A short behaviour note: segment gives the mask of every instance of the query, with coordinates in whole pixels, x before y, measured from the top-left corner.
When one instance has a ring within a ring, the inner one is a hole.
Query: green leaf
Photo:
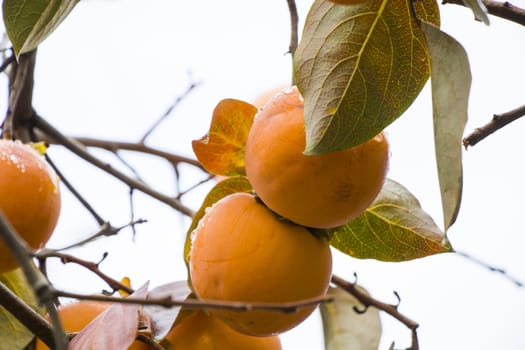
[[[294,58],[294,72],[297,85],[305,101],[306,153],[317,154],[349,148],[372,138],[401,115],[411,104],[428,80],[430,70],[426,42],[417,21],[413,16],[412,5],[420,19],[439,25],[438,5],[435,0],[371,0],[352,6],[337,5],[325,0],[317,0],[313,4],[307,17],[302,38]]]
[[[184,259],[188,267],[189,255],[191,247],[192,234],[199,222],[201,218],[205,215],[207,208],[211,206],[216,202],[228,195],[238,192],[248,192],[252,191],[251,185],[245,176],[234,176],[221,181],[212,188],[205,198],[201,206],[194,216],[191,224],[187,232],[184,247]]]
[[[320,309],[322,319],[326,350],[345,350],[349,349],[370,350],[378,350],[381,333],[381,322],[378,308],[368,308],[365,313],[359,314],[354,311],[354,307],[361,308],[362,306],[356,298],[339,287],[328,289],[327,296],[334,296],[334,301],[330,303],[324,303],[320,305]],[[357,287],[363,291],[363,288]]]
[[[433,25],[422,21],[422,27],[425,33],[431,58],[431,77],[433,109],[435,148],[443,211],[445,232],[455,221],[460,207],[462,193],[462,138],[467,119],[469,94],[471,83],[471,75],[468,57],[463,47],[454,39]]]
[[[10,313],[2,307],[0,305],[0,349],[24,349],[35,336]],[[43,314],[44,310],[38,307],[38,302],[31,287],[27,282],[21,269],[19,267],[18,269],[8,272],[0,274],[0,283],[2,283],[11,290],[32,308],[41,314]]]
[[[464,2],[466,6],[468,6],[472,11],[476,19],[483,22],[484,24],[489,25],[490,23],[488,16],[488,12],[485,6],[481,0],[465,0]]]
[[[405,188],[393,180],[387,179],[384,186],[377,198],[363,214],[349,223],[334,230],[330,243],[333,247],[350,256],[364,259],[368,258],[392,262],[405,261],[439,253],[451,252],[452,248],[442,232],[427,213],[423,211],[418,200]]]
[[[17,58],[20,54],[34,50],[45,38],[50,35],[67,16],[72,10],[79,0],[4,0],[3,5],[3,13],[7,34],[13,46]]]

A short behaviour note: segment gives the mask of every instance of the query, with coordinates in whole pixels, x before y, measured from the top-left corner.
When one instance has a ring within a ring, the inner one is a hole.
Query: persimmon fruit
[[[316,237],[303,227],[292,223],[277,216],[251,194],[245,193],[234,193],[223,198],[210,207],[193,233],[192,244],[190,251],[190,274],[194,291],[199,299],[248,303],[274,303],[293,302],[323,296],[327,290],[331,275],[332,259],[328,241],[324,238]],[[297,312],[287,313],[267,310],[236,311],[221,309],[210,309],[209,312],[239,332],[255,336],[266,336],[277,335],[298,325],[316,309],[315,305],[298,309]]]
[[[64,305],[58,308],[58,312],[63,328],[66,332],[79,332],[85,328],[89,323],[108,308],[112,304],[108,303],[84,300],[79,301]],[[147,350],[151,348],[148,345],[136,339],[128,349],[129,350]],[[41,340],[37,338],[35,350],[48,350],[49,348]]]
[[[21,237],[33,249],[41,248],[49,239],[57,223],[61,205],[61,201],[58,176],[45,159],[36,149],[19,141],[0,140],[0,210]],[[0,273],[14,269],[19,265],[2,240],[0,240]]]
[[[382,187],[388,169],[389,147],[385,136],[382,132],[368,141],[348,149],[317,155],[305,155],[304,103],[297,87],[290,87],[273,97],[256,116],[248,136],[245,152],[245,164],[247,176],[256,193],[268,207],[280,215],[298,224],[316,228],[328,229],[343,225],[361,214],[376,197]]]
[[[280,340],[278,336],[266,337],[256,337],[237,332],[215,317],[207,314],[203,311],[199,310],[181,320],[168,334],[166,338],[169,344],[166,349],[181,349],[204,350],[225,349],[223,350],[236,349],[265,350],[280,350],[282,349]]]

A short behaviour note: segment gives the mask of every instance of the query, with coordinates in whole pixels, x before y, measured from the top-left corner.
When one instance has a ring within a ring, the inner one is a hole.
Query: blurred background
[[[290,19],[285,0],[249,1],[180,1],[156,0],[147,3],[136,0],[86,0],[80,2],[67,19],[39,48],[35,79],[34,104],[37,111],[65,134],[137,143],[150,126],[194,83],[199,83],[173,110],[165,121],[147,139],[147,145],[192,158],[191,142],[207,133],[214,106],[224,97],[250,101],[270,89],[290,83],[292,67],[289,53]],[[360,283],[377,299],[395,303],[394,290],[401,296],[400,311],[421,324],[418,332],[421,349],[525,349],[525,291],[510,280],[458,255],[448,254],[401,263],[388,263],[350,258],[334,251],[334,273],[351,280],[356,272]],[[455,250],[469,254],[493,266],[505,269],[509,276],[525,282],[525,233],[522,225],[525,170],[523,152],[525,148],[524,122],[519,120],[496,133],[464,153],[464,197],[457,222],[448,233]],[[463,44],[469,56],[473,78],[466,133],[489,121],[493,114],[507,111],[524,103],[525,28],[491,16],[491,26],[476,22],[468,9],[454,5],[441,5],[442,29]],[[135,218],[148,219],[147,223],[137,226],[135,236],[130,228],[113,237],[102,239],[70,252],[86,260],[99,261],[105,252],[110,253],[99,268],[116,279],[129,276],[135,289],[149,280],[152,287],[187,278],[182,256],[184,237],[190,221],[169,207],[135,190],[133,201]],[[428,85],[407,112],[387,129],[392,154],[389,177],[403,184],[419,199],[424,208],[441,227],[441,205],[434,158],[430,91]],[[131,220],[129,188],[58,146],[51,146],[49,153],[64,175],[102,216],[117,227]],[[156,189],[168,195],[189,188],[207,175],[189,166],[181,166],[178,184],[171,166],[161,159],[123,151],[121,157]],[[65,188],[60,223],[48,246],[59,248],[89,236],[98,229],[98,224]],[[61,264],[57,259],[49,261],[49,276],[59,289],[85,293],[96,293],[107,286],[97,277],[81,267]],[[321,320],[317,313],[300,326],[282,336],[284,349],[323,349]],[[393,341],[398,349],[410,346],[410,331],[387,315],[382,315],[383,331],[380,349],[388,349]],[[208,182],[183,197],[184,204],[196,210],[213,183]],[[132,176],[132,171],[111,153],[93,149],[94,154]],[[7,78],[0,74],[0,105],[5,110],[7,98]],[[297,2],[301,27],[312,1],[301,0]],[[525,2],[518,0],[515,5],[524,7]]]

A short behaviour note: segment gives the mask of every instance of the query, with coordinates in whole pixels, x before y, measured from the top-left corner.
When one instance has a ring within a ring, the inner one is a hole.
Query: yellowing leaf
[[[257,112],[257,108],[251,104],[238,100],[230,99],[226,99],[219,102],[213,113],[210,129],[207,135],[201,139],[192,142],[193,149],[198,159],[206,170],[213,174],[231,176],[245,174],[244,165],[244,155],[245,145],[249,131],[253,122],[254,117]]]
[[[53,32],[72,10],[79,0],[4,0],[3,5],[3,16],[7,34],[13,46],[16,55],[19,56],[20,54],[34,50],[45,38]]]
[[[330,242],[333,247],[350,256],[365,259],[370,258],[385,261],[405,261],[435,254],[452,251],[450,244],[446,241],[443,233],[428,214],[422,210],[418,200],[405,188],[397,182],[388,179],[378,197],[363,214],[349,223],[335,230]]]
[[[371,307],[364,314],[359,314],[354,311],[354,306],[360,309],[363,307],[355,297],[338,287],[328,289],[327,295],[333,297],[334,301],[330,303],[323,303],[320,306],[326,350],[346,350],[350,349],[369,350],[377,350],[378,348],[381,335],[381,322],[378,309]]]
[[[234,177],[226,178],[215,185],[206,196],[201,206],[194,216],[191,224],[187,232],[184,248],[184,259],[187,265],[189,262],[189,256],[191,245],[192,233],[197,226],[200,220],[205,214],[206,210],[216,202],[230,194],[238,192],[248,192],[252,191],[251,185],[246,177],[242,176],[236,176]]]
[[[369,0],[357,5],[347,6],[337,5],[325,0],[317,0],[313,4],[307,17],[302,38],[294,58],[294,73],[298,87],[305,101],[306,154],[318,154],[343,149],[357,145],[373,137],[401,115],[411,104],[427,81],[430,71],[428,55],[425,39],[416,19],[412,15],[414,7],[419,18],[439,25],[438,5],[435,0]]]
[[[424,30],[430,53],[432,70],[431,77],[435,148],[443,211],[445,232],[455,222],[460,206],[462,194],[462,139],[468,112],[468,103],[471,81],[471,75],[468,57],[463,47],[456,40],[429,23],[424,22],[420,23]]]
[[[127,287],[131,288],[131,281],[129,277],[126,276],[122,278],[120,282]],[[121,289],[118,290],[119,294],[123,297],[125,297],[129,296],[129,293]]]
[[[35,336],[24,326],[9,312],[0,306],[0,349],[24,349]],[[38,307],[38,302],[31,287],[27,282],[21,269],[17,269],[12,271],[0,274],[0,283],[2,283],[31,307],[43,315],[44,310]]]

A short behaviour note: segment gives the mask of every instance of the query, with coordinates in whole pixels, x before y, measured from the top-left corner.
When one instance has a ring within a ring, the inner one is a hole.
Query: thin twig
[[[84,260],[76,257],[72,255],[48,249],[44,249],[34,253],[34,256],[39,259],[54,258],[59,258],[63,264],[74,263],[83,267],[87,269],[95,274],[101,278],[111,288],[113,292],[121,290],[129,294],[131,294],[135,291],[131,288],[112,278],[101,271],[99,267],[100,262],[96,263]]]
[[[236,302],[232,301],[230,302],[224,301],[189,299],[177,300],[170,297],[154,299],[155,298],[148,299],[129,297],[124,298],[100,295],[88,295],[68,292],[59,290],[54,291],[56,297],[62,297],[83,300],[89,300],[107,302],[116,302],[129,304],[152,305],[167,307],[181,306],[190,309],[222,309],[242,312],[255,310],[264,311],[271,311],[285,313],[293,313],[302,308],[308,307],[325,303],[332,302],[334,298],[325,296],[301,300],[293,302],[257,303]]]
[[[0,72],[3,72],[9,65],[15,61],[15,56],[13,55],[11,55],[4,60],[0,66]]]
[[[290,16],[291,32],[289,48],[289,52],[293,58],[298,45],[298,21],[299,21],[296,3],[295,2],[294,0],[287,0]]]
[[[166,160],[172,164],[175,165],[182,163],[188,164],[198,168],[204,170],[201,164],[195,159],[174,154],[164,151],[139,143],[118,141],[97,139],[85,137],[76,137],[72,138],[87,147],[94,147],[104,149],[115,153],[120,150],[133,151],[157,156]]]
[[[64,247],[54,250],[57,251],[61,251],[70,249],[84,245],[101,237],[108,237],[116,234],[125,228],[131,226],[148,222],[143,219],[137,219],[119,227],[112,226],[109,222],[105,222],[104,224],[100,226],[99,230],[87,238],[80,241]]]
[[[520,8],[514,5],[507,1],[503,2],[492,1],[488,0],[482,0],[483,3],[487,9],[488,13],[495,16],[499,17],[512,22],[525,26],[525,9]],[[443,0],[441,4],[454,4],[458,5],[465,6],[464,1],[462,0]]]
[[[89,203],[74,187],[63,174],[60,170],[54,163],[47,153],[45,155],[47,161],[55,171],[59,177],[61,181],[66,187],[81,204],[93,217],[97,221],[98,225],[102,226],[106,222],[94,209]]]
[[[9,312],[21,323],[29,330],[43,341],[47,345],[52,348],[54,344],[54,335],[53,330],[48,322],[37,312],[30,307],[8,288],[2,283],[0,283],[0,304]]]
[[[155,190],[149,186],[125,174],[114,168],[109,164],[102,161],[88,152],[79,142],[64,135],[44,119],[34,112],[33,119],[34,127],[54,142],[62,145],[81,158],[111,175],[115,177],[130,187],[138,190],[177,210],[187,216],[192,217],[194,213],[191,209],[185,206],[178,200]]]
[[[390,304],[382,302],[359,290],[356,284],[345,280],[340,277],[333,275],[331,279],[332,283],[343,289],[356,298],[365,308],[365,309],[371,306],[377,308],[377,309],[387,313],[402,323],[412,331],[412,341],[411,350],[418,350],[419,348],[417,333],[418,323],[409,318],[398,311],[399,304]],[[363,312],[363,310],[357,310],[357,312]],[[399,301],[399,296],[397,295]]]
[[[474,257],[469,254],[464,252],[456,251],[456,255],[457,254],[487,269],[492,272],[494,272],[500,274],[518,287],[524,287],[524,283],[521,281],[509,275],[505,269],[493,266],[479,259]]]
[[[25,241],[21,239],[17,232],[5,218],[0,211],[0,236],[4,242],[16,259],[23,271],[28,283],[32,288],[40,303],[45,306],[54,329],[54,349],[59,350],[65,350],[67,347],[65,334],[61,325],[55,305],[56,296],[55,295],[55,290],[52,285],[48,282],[46,278],[37,271],[32,263],[31,250]]]
[[[144,144],[146,140],[153,131],[168,117],[171,113],[186,97],[193,89],[199,85],[199,82],[192,82],[188,87],[185,92],[176,98],[172,105],[167,109],[163,115],[157,119],[154,123],[145,133],[139,142],[142,144]]]
[[[463,144],[466,149],[470,146],[473,146],[491,134],[505,126],[510,123],[524,116],[525,114],[525,105],[524,105],[517,108],[507,112],[500,114],[494,114],[492,120],[483,126],[477,128],[469,135],[463,139]]]

